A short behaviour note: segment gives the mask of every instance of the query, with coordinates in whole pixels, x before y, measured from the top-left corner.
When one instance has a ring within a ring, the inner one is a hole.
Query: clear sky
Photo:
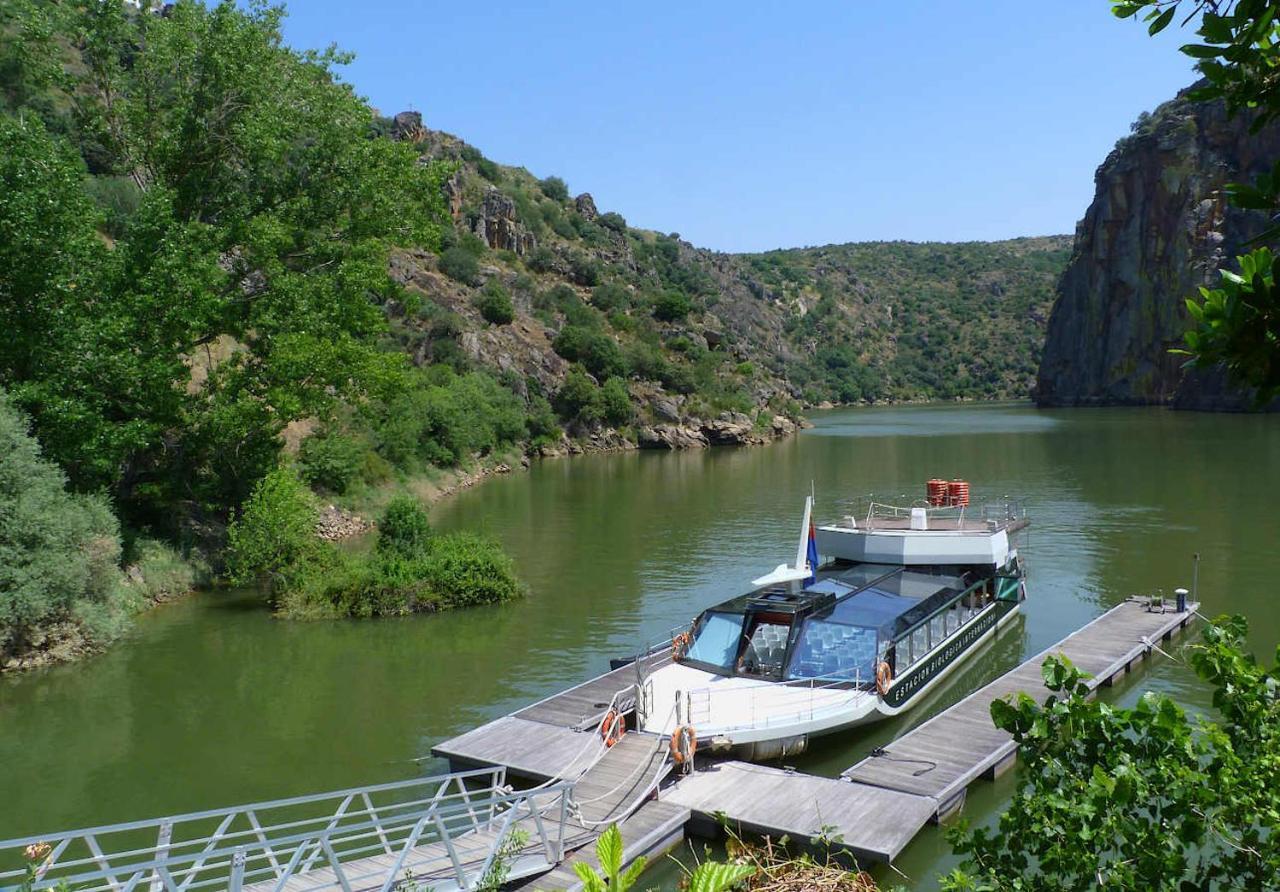
[[[1195,78],[1177,46],[1192,36],[1175,28],[1151,40],[1142,26],[1112,18],[1107,0],[833,0],[829,2],[699,2],[627,4],[570,0],[552,3],[293,0],[285,37],[297,48],[336,44],[358,56],[343,76],[387,115],[411,107],[422,112],[427,126],[458,134],[497,161],[563,177],[573,192],[590,191],[601,209],[621,212],[632,225],[680,234],[700,246],[737,251],[879,239],[970,240],[1071,232],[1093,196],[1093,172],[1139,112],[1153,108]]]

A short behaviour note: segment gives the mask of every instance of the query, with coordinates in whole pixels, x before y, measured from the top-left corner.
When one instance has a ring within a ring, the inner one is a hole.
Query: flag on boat
[[[807,553],[807,562],[810,573],[804,584],[807,586],[815,582],[816,576],[816,570],[819,563],[819,559],[816,541],[816,529],[814,523],[810,520],[808,532]]]

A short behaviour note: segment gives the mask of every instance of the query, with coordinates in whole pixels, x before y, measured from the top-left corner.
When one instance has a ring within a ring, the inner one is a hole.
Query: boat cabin
[[[781,586],[766,587],[705,610],[695,621],[692,638],[682,662],[716,674],[785,682],[819,681],[864,686],[874,685],[877,662],[887,660],[896,674],[955,632],[996,596],[1009,593],[990,572],[956,566],[928,568],[839,562],[818,572],[816,580],[796,592]]]

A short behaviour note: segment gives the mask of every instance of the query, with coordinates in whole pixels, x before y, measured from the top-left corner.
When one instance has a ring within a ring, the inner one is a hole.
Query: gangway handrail
[[[35,850],[34,889],[49,889],[68,882],[80,892],[139,892],[189,892],[210,887],[238,891],[248,884],[268,882],[278,889],[320,867],[330,867],[335,877],[321,886],[346,886],[348,870],[373,872],[358,875],[385,889],[393,888],[402,869],[425,863],[443,863],[444,854],[424,862],[428,851],[417,847],[441,843],[454,869],[450,872],[460,888],[466,888],[489,867],[515,821],[530,819],[548,868],[563,856],[569,801],[577,780],[517,791],[505,786],[505,769],[497,767],[207,810],[169,817],[119,823],[0,842],[0,866],[17,861],[17,854]],[[458,857],[454,842],[465,835],[498,829],[483,855],[478,849],[464,861]],[[411,788],[431,788],[435,794],[402,801],[375,801],[375,794],[392,794]],[[0,889],[15,888],[28,878],[28,868],[0,869]],[[138,835],[158,829],[155,845],[138,846]],[[190,830],[201,827],[201,836],[174,839],[174,828]],[[385,861],[361,862],[371,854],[397,856],[390,869]],[[298,814],[299,809],[327,802],[322,814]],[[75,858],[64,858],[75,843]],[[488,781],[485,787],[471,787],[477,781]],[[270,816],[264,825],[258,814]]]

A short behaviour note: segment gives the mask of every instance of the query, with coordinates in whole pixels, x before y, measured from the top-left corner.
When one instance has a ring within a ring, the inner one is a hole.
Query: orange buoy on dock
[[[968,482],[956,479],[951,481],[948,486],[948,503],[954,507],[965,507],[969,505],[970,499]]]
[[[944,506],[948,503],[949,493],[949,485],[946,480],[938,478],[927,480],[927,501],[930,506],[935,507],[940,507]]]

